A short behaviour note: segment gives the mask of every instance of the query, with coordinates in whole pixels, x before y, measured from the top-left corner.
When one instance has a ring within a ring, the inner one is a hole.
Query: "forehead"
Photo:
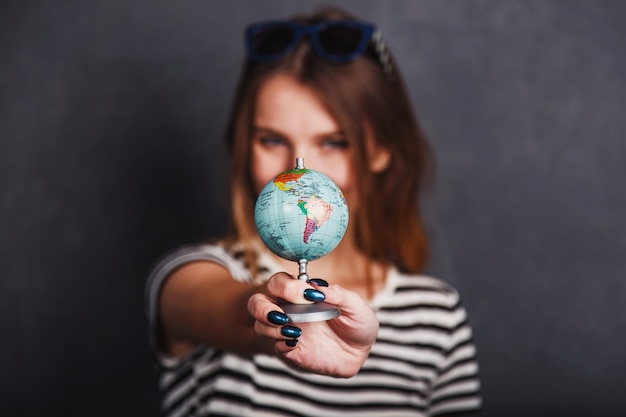
[[[278,75],[268,79],[260,89],[257,95],[254,106],[254,121],[255,127],[259,127],[300,131],[331,130],[338,130],[338,125],[335,119],[313,88],[300,83],[291,77],[283,75]]]

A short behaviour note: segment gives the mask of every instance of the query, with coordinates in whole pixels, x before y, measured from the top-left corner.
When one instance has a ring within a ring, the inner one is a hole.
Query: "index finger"
[[[315,290],[315,288],[305,281],[297,279],[288,274],[283,272],[279,272],[270,277],[267,283],[267,289],[270,295],[279,299],[295,304],[310,304],[314,303],[310,299],[306,299],[304,294],[306,290]]]

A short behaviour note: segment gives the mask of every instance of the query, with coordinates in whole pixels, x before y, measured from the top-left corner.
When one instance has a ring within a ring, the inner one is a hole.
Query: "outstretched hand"
[[[337,285],[325,286],[323,282],[311,281],[307,282],[295,279],[285,273],[276,273],[266,283],[267,291],[255,293],[248,301],[248,310],[255,320],[254,329],[258,336],[273,339],[275,353],[295,366],[315,373],[339,377],[350,377],[357,374],[368,355],[378,333],[379,323],[371,307],[360,296]],[[317,301],[322,300],[339,308],[341,315],[334,319],[326,321],[299,323],[291,323],[278,305],[279,299],[294,303],[311,303],[313,298]]]

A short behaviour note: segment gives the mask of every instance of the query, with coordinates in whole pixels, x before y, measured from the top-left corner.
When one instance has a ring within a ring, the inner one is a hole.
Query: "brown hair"
[[[270,63],[246,62],[240,80],[234,101],[227,133],[227,145],[232,160],[231,187],[235,237],[245,244],[258,239],[253,218],[255,195],[251,174],[251,142],[255,100],[260,89],[268,79],[278,74],[287,74],[316,93],[347,137],[354,159],[353,164],[357,180],[358,207],[350,221],[355,223],[357,248],[371,259],[385,264],[392,263],[405,272],[418,273],[425,266],[428,255],[428,245],[424,226],[420,215],[418,197],[430,178],[432,153],[416,118],[403,80],[391,55],[392,73],[385,71],[372,44],[362,58],[340,64],[329,62],[317,56],[307,41],[303,41],[294,51],[279,61]],[[369,161],[364,136],[368,128],[378,145],[391,153],[389,166],[381,173],[372,173],[364,161]],[[338,8],[326,8],[310,16],[298,16],[292,19],[304,23],[340,19],[355,19]]]

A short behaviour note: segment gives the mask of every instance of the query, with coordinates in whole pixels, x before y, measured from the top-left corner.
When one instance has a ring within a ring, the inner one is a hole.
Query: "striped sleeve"
[[[385,369],[387,373],[397,375],[412,383],[408,384],[423,404],[429,416],[455,414],[471,415],[481,408],[481,402],[476,353],[466,312],[461,303],[458,292],[452,287],[439,279],[422,275],[409,275],[391,271],[388,278],[392,290],[375,299],[373,305],[377,310],[380,326],[378,338],[364,368]]]
[[[236,256],[227,251],[224,247],[216,245],[192,245],[182,247],[168,254],[159,260],[152,269],[147,280],[145,298],[146,313],[150,328],[150,338],[156,362],[163,367],[170,368],[177,366],[180,360],[168,357],[158,350],[157,338],[159,313],[158,308],[160,291],[168,277],[178,268],[188,263],[196,261],[208,261],[217,263],[225,267],[232,274],[234,279],[241,281],[250,281],[250,274]],[[194,355],[199,354],[195,351]]]
[[[444,352],[444,358],[438,368],[438,374],[434,381],[433,387],[430,397],[431,415],[476,415],[471,413],[478,411],[482,405],[479,379],[477,355],[472,332],[465,309],[462,304],[458,294],[454,289],[449,288],[449,296],[451,297],[452,315],[455,319],[455,323],[450,329],[446,348]]]

